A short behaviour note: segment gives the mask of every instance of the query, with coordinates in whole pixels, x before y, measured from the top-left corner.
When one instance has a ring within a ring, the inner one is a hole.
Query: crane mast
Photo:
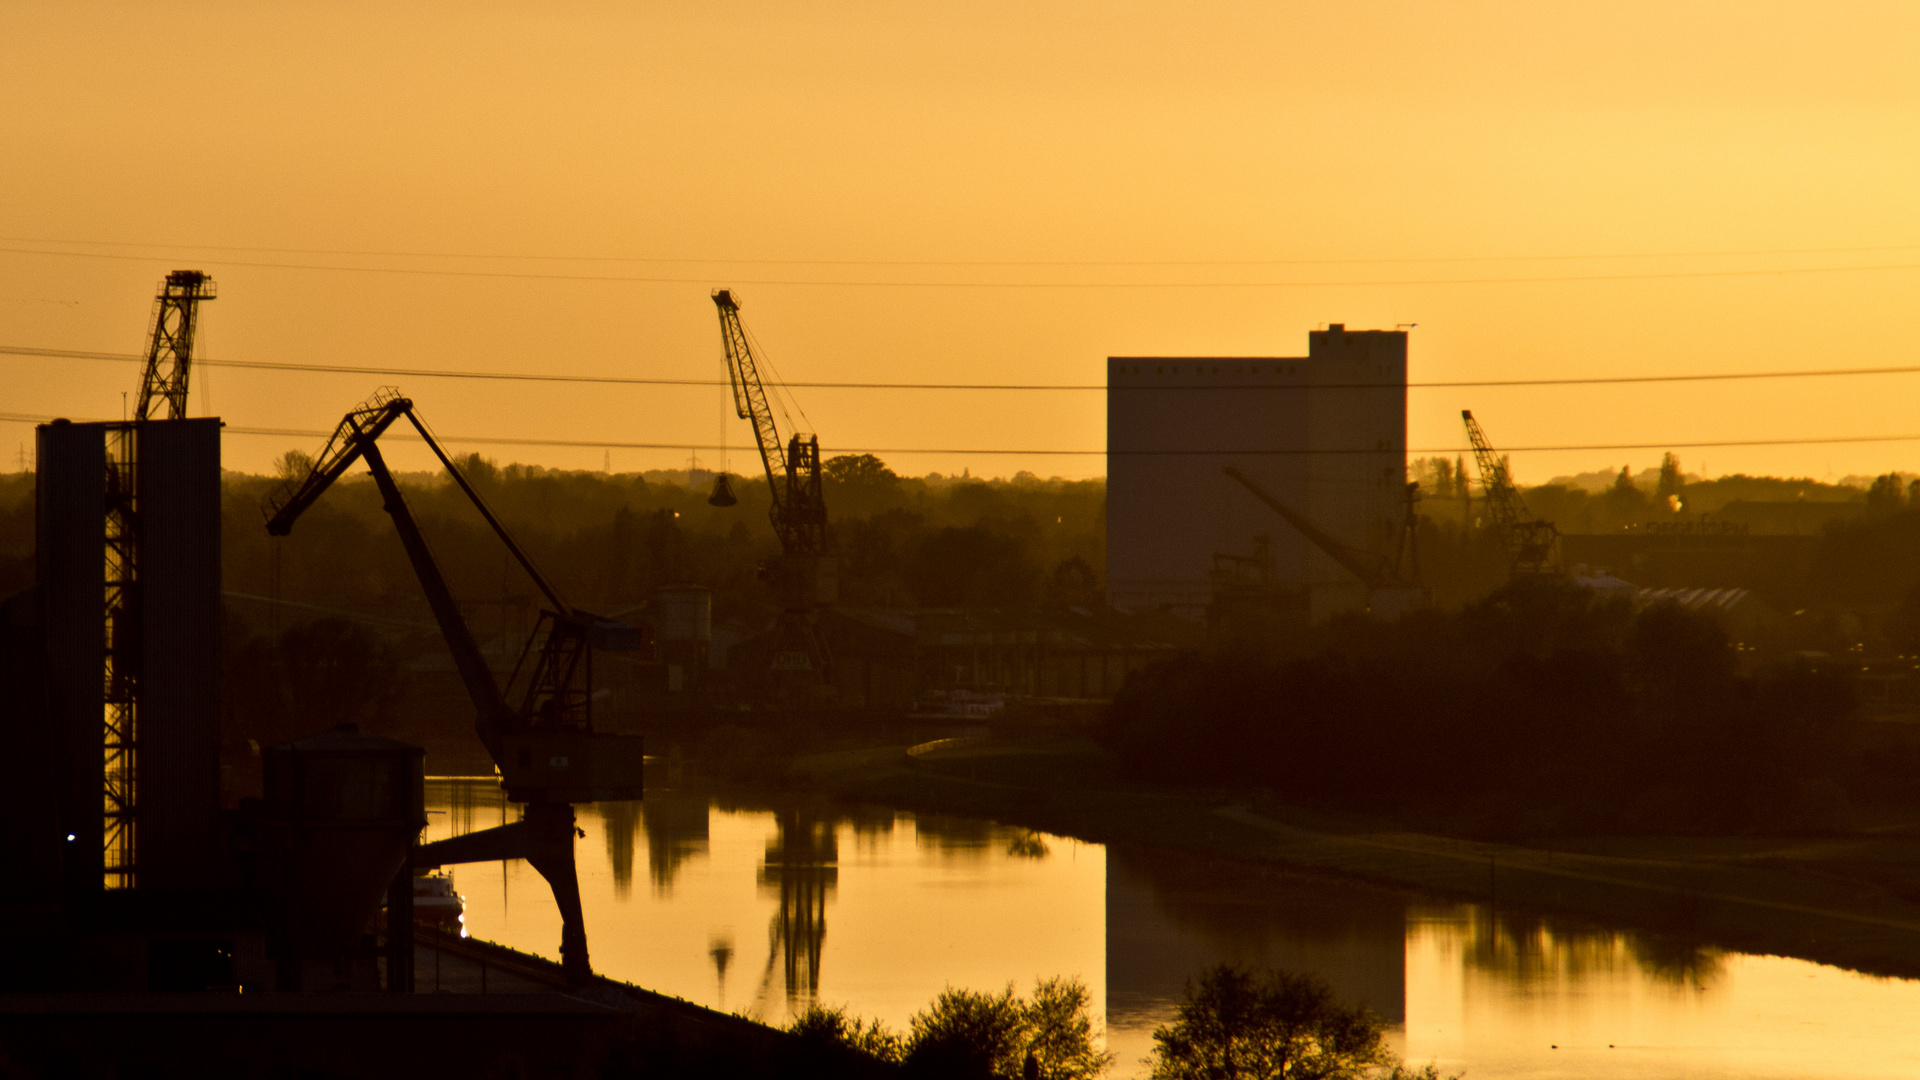
[[[202,271],[176,270],[167,275],[156,298],[150,343],[134,420],[181,419],[187,416],[190,363],[197,327],[198,302],[217,298],[214,280]]]
[[[1507,462],[1494,449],[1470,410],[1462,410],[1462,417],[1474,454],[1484,493],[1484,499],[1507,558],[1512,576],[1525,576],[1549,573],[1557,561],[1558,533],[1553,523],[1534,518],[1527,508],[1511,478]]]
[[[269,500],[267,530],[274,536],[287,536],[302,513],[356,462],[364,462],[372,474],[475,709],[475,731],[496,764],[510,800],[527,804],[525,820],[423,846],[415,855],[416,868],[513,858],[526,858],[551,884],[562,916],[562,961],[570,977],[583,980],[590,971],[573,851],[575,822],[572,803],[643,796],[641,738],[592,731],[591,647],[630,630],[565,603],[462,474],[415,413],[412,402],[388,387],[346,415],[306,475]],[[376,443],[402,417],[412,425],[549,602],[504,689],[497,682]]]
[[[722,340],[737,416],[751,422],[771,493],[770,521],[783,550],[779,562],[762,566],[762,577],[776,587],[782,608],[775,626],[770,668],[775,688],[818,696],[831,692],[831,656],[818,625],[818,608],[836,600],[832,539],[821,478],[822,460],[817,436],[794,433],[783,446],[757,358],[739,317],[739,305],[728,289],[720,289],[711,295],[719,314]]]

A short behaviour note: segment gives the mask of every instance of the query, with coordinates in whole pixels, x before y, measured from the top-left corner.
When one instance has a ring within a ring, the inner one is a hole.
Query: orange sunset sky
[[[775,3],[728,3],[0,4],[0,348],[141,352],[156,281],[176,266],[209,270],[221,291],[204,315],[201,353],[213,359],[706,379],[723,373],[710,288],[735,287],[747,325],[790,380],[1102,383],[1107,355],[1296,355],[1313,327],[1411,324],[1414,382],[1919,365],[1920,4],[1743,2]],[[1412,448],[1460,448],[1459,409],[1472,407],[1503,447],[1650,444],[1644,449],[1515,452],[1520,479],[1655,461],[1669,444],[1920,435],[1920,373],[1653,385],[1414,389],[1408,411]],[[731,446],[734,471],[758,470],[718,387],[617,387],[218,369],[197,372],[193,405],[240,428],[323,430],[380,383],[398,383],[457,448],[555,466],[625,470],[686,464],[687,450],[464,444],[461,436]],[[1100,455],[1021,457],[985,450],[1101,448],[1105,399],[1098,392],[812,390],[796,394],[826,449],[981,451],[884,454],[900,471],[1101,475]],[[13,469],[36,416],[116,418],[139,373],[130,363],[0,353],[0,449]],[[1688,470],[1829,476],[1920,468],[1920,438],[1891,442],[1679,448]],[[231,433],[227,465],[255,471],[316,437]],[[395,447],[398,462],[424,467],[424,450]]]

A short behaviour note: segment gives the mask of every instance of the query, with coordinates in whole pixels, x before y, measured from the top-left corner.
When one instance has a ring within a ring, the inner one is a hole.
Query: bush
[[[844,1048],[884,1061],[904,1063],[906,1075],[937,1080],[1021,1080],[1030,1061],[1045,1080],[1090,1080],[1109,1069],[1113,1056],[1097,1048],[1088,988],[1077,979],[1054,978],[1038,981],[1030,998],[1016,996],[1011,985],[996,994],[964,989],[948,989],[910,1020],[910,1032],[903,1038],[888,1031],[882,1023],[849,1017],[844,1008],[813,1006],[796,1018],[788,1030],[818,1047]]]
[[[1258,974],[1228,965],[1216,965],[1191,981],[1175,1022],[1154,1032],[1153,1079],[1162,1080],[1355,1080],[1380,1074],[1411,1080],[1438,1080],[1433,1066],[1409,1072],[1385,1046],[1382,1022],[1365,1007],[1341,1004],[1325,981],[1314,975],[1271,971]]]
[[[913,1017],[905,1062],[915,1075],[944,1078],[1020,1077],[1025,1058],[1023,1011],[1010,986],[997,994],[961,989],[946,989],[927,1009]]]
[[[826,1007],[816,1004],[811,1006],[793,1021],[788,1030],[809,1042],[823,1046],[837,1046],[888,1062],[899,1062],[904,1054],[903,1042],[878,1019],[864,1020],[849,1015],[844,1007]]]

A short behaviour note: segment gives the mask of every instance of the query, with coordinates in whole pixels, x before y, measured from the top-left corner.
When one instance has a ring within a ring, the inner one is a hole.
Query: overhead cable
[[[1394,452],[1370,448],[1319,448],[1315,449],[1227,448],[1099,449],[962,447],[948,448],[912,447],[827,447],[833,454],[1126,457],[1270,457],[1372,455]],[[1615,443],[1549,444],[1502,446],[1501,453],[1696,449],[1920,442],[1920,434]],[[724,449],[718,444],[450,435],[436,437],[445,443],[563,448],[710,451]],[[333,433],[325,430],[223,424],[223,434],[262,437],[323,439]],[[1404,452],[1408,456],[1465,454],[1472,448],[1456,446],[1407,448]],[[44,414],[0,413],[0,422],[45,423],[56,418]],[[407,439],[407,432],[396,428],[391,437]],[[75,422],[113,422],[106,417]]]
[[[1359,257],[1338,258],[1069,260],[833,259],[571,255],[482,252],[439,252],[369,249],[313,248],[85,240],[38,237],[0,237],[0,243],[160,249],[171,251],[204,251],[331,256],[552,262],[627,263],[670,265],[882,266],[941,267],[1114,267],[1366,265],[1711,258],[1919,251],[1920,245],[1887,245],[1617,253]]]
[[[403,377],[623,385],[709,387],[730,385],[723,379],[667,378],[463,370],[196,358],[195,365],[250,370]],[[1836,369],[1801,369],[1618,376],[1584,376],[1549,378],[1410,381],[1403,385],[1410,390],[1476,388],[1571,386],[1759,380],[1770,379],[1920,374],[1920,364]],[[1081,392],[1200,390],[1265,390],[1392,389],[1403,383],[1330,383],[1278,385],[1267,383],[1169,383],[1142,385],[1015,383],[916,383],[861,381],[793,381],[780,384],[788,388],[917,391],[1058,391]],[[145,362],[143,355],[0,345],[0,355],[128,362]],[[1222,363],[1249,363],[1300,358],[1220,357]],[[1167,360],[1185,363],[1216,358],[1181,357]]]
[[[1531,284],[1793,276],[1819,274],[1920,270],[1920,263],[1809,267],[1791,267],[1563,275],[1524,275],[1497,277],[1258,281],[1159,281],[1155,282],[928,280],[764,278],[729,278],[732,285],[812,287],[1083,290],[1240,289]],[[215,267],[486,279],[651,284],[713,285],[712,275],[696,277],[544,273],[497,270],[469,270],[417,267],[390,267],[219,259],[203,260]],[[110,252],[82,252],[0,247],[0,254],[160,263],[161,257]]]

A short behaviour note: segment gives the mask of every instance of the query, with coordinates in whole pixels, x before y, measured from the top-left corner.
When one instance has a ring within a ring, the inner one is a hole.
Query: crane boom
[[[790,445],[783,446],[759,366],[740,320],[738,305],[728,289],[718,290],[712,295],[719,313],[723,344],[737,415],[751,422],[772,493],[771,521],[784,550],[788,555],[823,554],[828,546],[827,515],[819,478],[820,460],[817,436],[793,434]]]
[[[1371,589],[1382,588],[1392,583],[1395,570],[1393,563],[1378,553],[1352,547],[1327,534],[1309,519],[1293,510],[1268,492],[1233,465],[1222,469],[1225,474],[1238,482],[1263,503],[1284,519],[1341,566]]]
[[[1539,520],[1531,515],[1512,480],[1507,462],[1494,449],[1470,410],[1462,410],[1462,418],[1474,452],[1485,498],[1513,575],[1544,574],[1556,559],[1559,533],[1552,522]]]
[[[817,607],[833,601],[835,592],[832,542],[821,474],[822,462],[817,435],[793,434],[784,447],[757,359],[739,316],[739,305],[728,289],[713,292],[737,415],[751,422],[771,493],[770,521],[783,549],[779,562],[762,568],[762,576],[777,589],[783,606],[775,628],[770,660],[775,686],[799,686],[815,696],[831,693],[831,656],[818,624]]]
[[[365,461],[380,490],[384,508],[391,517],[475,710],[475,732],[496,760],[501,755],[503,733],[511,725],[514,712],[501,691],[411,513],[392,478],[375,441],[395,422],[411,413],[412,402],[386,387],[341,420],[328,444],[302,482],[270,500],[267,530],[273,536],[287,536],[300,516],[357,461]]]
[[[412,401],[385,387],[343,419],[305,477],[269,501],[267,527],[271,535],[286,536],[303,513],[358,460],[364,462],[372,474],[475,709],[475,731],[497,766],[510,800],[529,804],[524,821],[419,848],[415,865],[423,867],[502,858],[527,858],[552,886],[562,917],[562,961],[570,977],[581,981],[591,974],[574,858],[574,802],[642,797],[644,757],[640,737],[593,733],[591,729],[591,644],[596,635],[614,625],[563,602],[413,411]],[[403,416],[411,423],[550,602],[504,690],[499,686],[376,443]],[[509,702],[509,690],[524,684],[518,708]]]

